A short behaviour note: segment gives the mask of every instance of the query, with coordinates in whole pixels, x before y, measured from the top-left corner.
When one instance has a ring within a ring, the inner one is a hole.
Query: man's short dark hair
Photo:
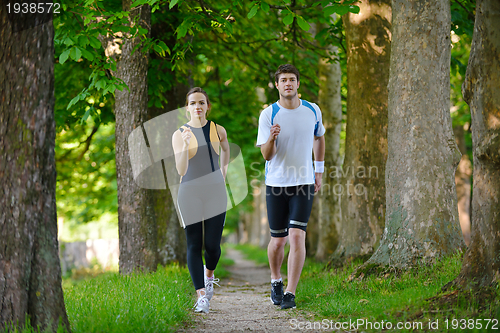
[[[300,82],[300,76],[299,72],[296,67],[290,64],[284,64],[279,66],[277,71],[275,73],[275,82],[277,83],[281,74],[295,74],[298,82],[299,80]]]

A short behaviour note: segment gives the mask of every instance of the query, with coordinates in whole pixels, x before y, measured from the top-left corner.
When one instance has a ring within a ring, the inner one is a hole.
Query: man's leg
[[[271,237],[268,247],[268,256],[271,273],[271,279],[277,279],[281,278],[281,271],[280,271],[284,257],[284,248],[288,237]]]
[[[268,221],[270,229],[271,237],[268,247],[268,256],[272,279],[279,279],[281,275],[280,271],[284,256],[284,247],[287,241],[288,229],[288,218],[289,214],[288,207],[288,202],[283,187],[276,187],[266,186],[266,198]]]
[[[279,305],[282,303],[283,295],[283,282],[281,278],[281,267],[284,256],[284,247],[286,243],[288,234],[288,201],[283,192],[283,188],[266,186],[266,198],[268,218],[271,236],[271,239],[268,246],[268,256],[271,273],[271,299],[274,305]]]
[[[314,184],[303,185],[298,186],[296,194],[291,197],[289,205],[290,209],[290,226],[289,231],[290,251],[288,261],[288,282],[281,306],[282,309],[295,308],[295,293],[304,263],[306,254],[305,241],[307,222],[311,212],[314,193]]]
[[[288,282],[285,292],[290,292],[295,295],[295,293],[304,263],[306,254],[305,240],[306,232],[300,229],[296,228],[290,228],[289,232],[290,250],[288,260],[288,270],[287,274]]]

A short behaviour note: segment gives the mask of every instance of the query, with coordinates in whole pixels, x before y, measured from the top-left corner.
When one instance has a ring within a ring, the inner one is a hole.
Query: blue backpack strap
[[[277,103],[276,102],[272,104],[272,111],[271,122],[271,126],[275,125],[274,124],[274,119],[280,108],[279,107]]]
[[[314,135],[317,136],[317,132],[319,123],[317,116],[316,110],[314,108],[310,103],[304,100],[301,100],[302,104],[303,105],[307,107],[312,110],[315,116],[316,122],[314,131]]]

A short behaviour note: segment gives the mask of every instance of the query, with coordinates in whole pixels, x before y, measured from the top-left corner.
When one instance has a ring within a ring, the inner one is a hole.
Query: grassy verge
[[[186,309],[191,306],[193,293],[189,274],[186,268],[182,268],[177,265],[171,265],[165,268],[159,267],[157,272],[148,274],[132,274],[125,276],[114,273],[106,273],[93,278],[79,281],[65,280],[64,287],[65,302],[72,332],[165,332],[174,331],[178,325],[188,320],[188,313]]]
[[[383,276],[370,276],[349,281],[350,274],[355,268],[355,263],[342,271],[323,271],[324,265],[307,260],[301,278],[297,292],[297,307],[308,312],[312,324],[334,327],[342,324],[346,327],[369,331],[393,331],[404,332],[427,331],[438,332],[461,331],[483,331],[488,319],[498,319],[500,315],[500,289],[494,290],[493,302],[486,304],[480,300],[481,296],[473,296],[467,299],[459,299],[450,296],[458,293],[453,291],[441,294],[441,287],[456,277],[460,271],[462,258],[459,254],[432,265],[396,274],[387,274]],[[482,329],[478,329],[478,323],[482,324]],[[434,301],[430,298],[439,295]],[[351,326],[354,321],[357,326]],[[497,326],[500,331],[500,322]],[[493,326],[491,321],[489,327]]]
[[[395,332],[460,332],[464,331],[475,332],[500,332],[500,321],[496,324],[488,319],[500,320],[500,287],[490,291],[493,295],[479,295],[459,296],[456,291],[441,292],[442,286],[451,281],[459,274],[463,258],[458,254],[441,261],[432,266],[422,267],[404,272],[386,274],[382,276],[369,276],[351,280],[349,278],[354,269],[361,262],[355,262],[350,266],[340,270],[324,271],[324,265],[307,258],[297,290],[297,307],[309,321],[297,323],[295,328],[320,330],[328,328],[339,329],[340,331]],[[243,252],[248,259],[254,260],[259,264],[267,263],[266,251],[252,245],[236,245],[235,248]]]
[[[172,332],[190,321],[189,311],[193,305],[194,291],[187,267],[180,267],[176,263],[165,267],[159,266],[157,272],[146,274],[139,274],[121,275],[117,272],[104,272],[97,268],[77,270],[63,279],[63,288],[66,309],[72,333],[109,332]],[[28,321],[22,331],[14,330],[14,332],[31,333],[40,333],[39,329],[32,328]],[[59,326],[58,333],[66,332],[63,328]]]
[[[87,269],[74,270],[66,275],[63,281],[64,298],[69,321],[73,333],[107,332],[173,332],[189,323],[192,318],[191,308],[195,301],[195,293],[187,267],[180,267],[176,263],[165,267],[159,266],[157,272],[146,274],[132,274],[124,276],[116,272],[105,272],[97,265]],[[235,263],[225,257],[226,248],[222,246],[222,255],[215,273],[217,278],[227,278],[230,274],[227,268]],[[38,333],[41,331],[32,327],[27,321],[21,333]],[[64,332],[61,326],[58,332]]]
[[[122,276],[117,273],[105,273],[80,280],[76,279],[64,279],[63,284],[66,307],[71,327],[73,333],[84,332],[172,332],[191,320],[191,309],[195,299],[195,293],[187,267],[182,267],[174,264],[166,267],[159,267],[157,272],[149,274],[133,274],[126,276]],[[222,278],[226,277],[230,274],[226,268],[234,263],[231,259],[224,258],[225,248],[223,247],[220,261],[215,273],[217,277]]]
[[[182,267],[175,264],[165,267],[159,267],[157,272],[148,274],[134,274],[123,276],[115,272],[96,275],[91,272],[83,278],[77,274],[73,274],[73,278],[64,279],[63,285],[66,307],[71,327],[73,333],[86,332],[173,332],[191,320],[191,308],[195,300],[195,293],[187,267]],[[221,259],[215,273],[217,277],[222,278],[229,276],[227,267],[233,264],[232,260],[225,258],[225,249],[223,246]]]

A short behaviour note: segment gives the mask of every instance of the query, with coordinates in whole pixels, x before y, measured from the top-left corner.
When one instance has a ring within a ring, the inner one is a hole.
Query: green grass
[[[452,257],[446,258],[432,266],[422,267],[397,274],[388,274],[381,276],[369,276],[350,281],[349,277],[356,265],[354,264],[344,270],[334,271],[325,271],[322,264],[307,260],[297,290],[297,307],[308,312],[311,321],[320,322],[325,319],[327,324],[338,322],[346,322],[364,319],[372,324],[384,322],[390,322],[394,329],[398,322],[417,327],[422,322],[422,330],[437,332],[446,332],[452,330],[452,320],[483,318],[495,319],[500,317],[500,289],[496,289],[496,300],[486,305],[480,305],[478,297],[457,302],[446,302],[445,296],[440,303],[425,301],[441,293],[442,286],[451,281],[458,275],[461,267],[462,257],[458,254]],[[361,330],[376,331],[383,331],[375,326],[360,326]],[[434,323],[439,320],[437,329],[429,329],[429,321]],[[397,332],[418,331],[413,329],[402,329]],[[441,295],[453,295],[451,291]],[[448,330],[446,326],[445,319],[448,319]]]
[[[82,276],[73,271],[72,278],[63,279],[63,285],[66,308],[73,333],[102,332],[171,332],[191,321],[191,309],[195,299],[195,293],[187,267],[180,267],[176,263],[165,267],[159,266],[156,272],[148,274],[131,274],[126,276],[120,275],[116,272],[110,272],[99,274],[91,269]],[[225,249],[223,246],[221,258],[214,274],[219,278],[228,277],[230,273],[226,268],[235,263],[230,259],[225,258]]]
[[[66,308],[73,333],[84,332],[170,332],[174,331],[191,320],[191,309],[195,299],[195,293],[187,267],[180,267],[174,264],[166,267],[159,266],[157,272],[148,274],[134,274],[123,276],[116,273],[106,273],[98,275],[87,273],[92,277],[80,280],[74,279],[64,279],[63,284]],[[222,246],[222,255],[215,272],[217,278],[224,278],[229,276],[228,266],[234,264],[233,260],[225,258],[225,248]]]
[[[194,303],[195,293],[187,267],[181,267],[177,264],[172,264],[165,267],[159,266],[157,271],[153,273],[121,275],[117,272],[103,272],[95,268],[77,271],[63,279],[63,288],[66,309],[72,333],[110,332],[173,332],[191,321],[191,308]],[[39,333],[40,329],[34,329],[27,320],[24,328],[20,332],[16,329],[12,332],[33,333]],[[63,333],[64,329],[59,327],[58,332]]]
[[[171,265],[165,268],[159,267],[157,272],[148,274],[132,274],[124,276],[117,273],[106,273],[93,278],[79,281],[64,281],[64,298],[72,332],[167,332],[174,331],[177,326],[189,319],[187,310],[192,304],[194,292],[187,268],[182,268],[177,265]]]

